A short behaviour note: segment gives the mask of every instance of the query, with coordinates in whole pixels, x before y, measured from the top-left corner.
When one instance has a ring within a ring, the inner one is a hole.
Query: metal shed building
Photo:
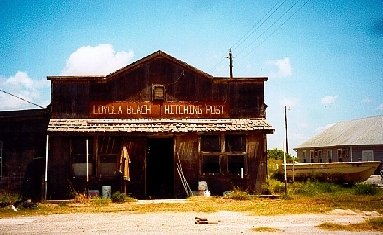
[[[318,135],[308,140],[296,148],[298,158],[300,162],[346,162],[369,161],[379,161],[383,162],[383,116],[381,115],[336,123]]]

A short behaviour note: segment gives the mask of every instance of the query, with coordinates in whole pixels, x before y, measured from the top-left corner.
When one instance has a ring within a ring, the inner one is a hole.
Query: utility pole
[[[287,108],[285,105],[284,109],[285,115],[285,131],[286,147],[286,152],[288,155],[288,136],[287,131],[288,133],[287,118]]]
[[[288,145],[288,132],[287,115],[287,106],[284,107],[285,117],[285,136],[286,148],[286,152],[287,156],[289,154]],[[294,159],[291,160],[293,160],[292,177],[292,182],[296,181],[295,180],[294,177],[295,179],[294,166]]]
[[[230,48],[229,51],[229,56],[226,58],[229,58],[229,63],[230,75],[230,79],[233,79],[233,61],[232,52]]]

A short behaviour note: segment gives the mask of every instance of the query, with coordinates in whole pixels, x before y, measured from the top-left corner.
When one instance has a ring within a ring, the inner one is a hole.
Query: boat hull
[[[349,183],[353,183],[362,182],[366,180],[371,176],[381,163],[380,161],[365,161],[363,162],[345,162],[323,163],[299,163],[291,164],[293,163],[286,164],[286,172],[288,181],[292,181],[294,176],[294,181],[303,181],[311,179],[316,180],[330,182]],[[284,175],[284,165],[280,170],[280,174]]]

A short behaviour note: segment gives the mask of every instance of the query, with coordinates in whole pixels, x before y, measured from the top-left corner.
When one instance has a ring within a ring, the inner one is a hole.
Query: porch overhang
[[[260,131],[266,134],[271,134],[275,131],[270,124],[264,119],[50,119],[48,127],[48,132],[53,133],[67,132],[96,133],[114,132],[125,133],[175,133],[198,132],[213,132]]]

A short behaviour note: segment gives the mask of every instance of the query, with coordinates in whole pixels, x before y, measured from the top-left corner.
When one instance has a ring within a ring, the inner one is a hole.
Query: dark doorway
[[[146,171],[146,188],[147,196],[153,198],[174,198],[174,161],[173,142],[173,138],[153,138],[148,140],[147,144]]]

